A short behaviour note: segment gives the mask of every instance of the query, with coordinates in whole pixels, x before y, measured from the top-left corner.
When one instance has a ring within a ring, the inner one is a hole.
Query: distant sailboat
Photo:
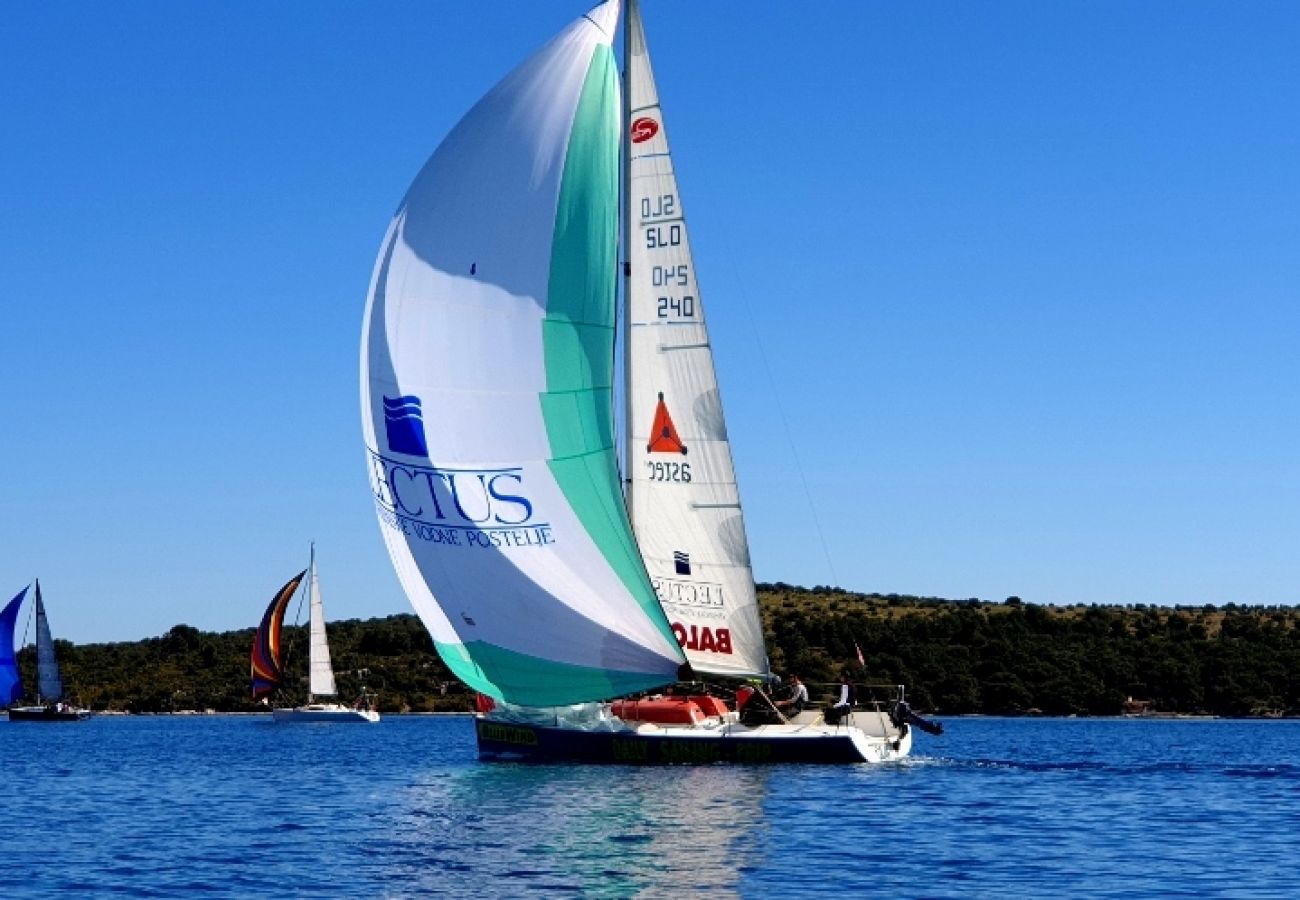
[[[313,544],[309,568],[293,578],[280,589],[271,602],[254,637],[251,660],[252,695],[254,700],[266,700],[284,682],[285,676],[281,637],[284,617],[289,601],[303,580],[307,579],[310,613],[309,676],[308,702],[302,706],[271,709],[275,722],[378,722],[379,714],[372,706],[371,698],[365,692],[355,705],[351,707],[318,699],[338,696],[331,662]]]
[[[36,704],[9,708],[8,714],[11,721],[75,721],[87,718],[90,712],[64,701],[64,689],[38,579],[34,585],[34,595],[37,647],[37,687]],[[0,613],[0,702],[7,706],[18,701],[23,693],[16,657],[17,649],[14,642],[15,626],[19,609],[30,588],[24,588]]]
[[[384,237],[373,276],[363,329],[362,389],[363,431],[381,531],[402,585],[452,673],[484,696],[476,726],[480,754],[635,762],[738,761],[884,761],[908,755],[911,730],[879,709],[839,723],[743,720],[719,698],[674,696],[660,704],[602,702],[706,675],[772,681],[758,610],[736,480],[682,206],[637,4],[629,1],[625,32],[626,85],[621,104],[612,46],[620,4],[611,0],[587,12],[502,80],[458,123],[416,177]],[[620,269],[625,277],[625,468],[621,479],[614,424],[615,288]],[[620,133],[627,142],[623,161],[624,263],[619,265]]]

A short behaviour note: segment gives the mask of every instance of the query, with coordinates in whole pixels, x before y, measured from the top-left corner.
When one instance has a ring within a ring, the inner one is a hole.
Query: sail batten
[[[637,1],[629,0],[627,11],[628,182],[626,203],[628,258],[626,343],[629,505],[640,551],[676,636],[695,671],[734,676],[767,676],[769,669],[736,480],[686,220]]]

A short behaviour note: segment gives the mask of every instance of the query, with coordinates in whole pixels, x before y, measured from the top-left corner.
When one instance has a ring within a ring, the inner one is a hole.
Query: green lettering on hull
[[[538,741],[536,732],[531,728],[480,721],[477,724],[479,737],[484,740],[523,746],[536,746]]]

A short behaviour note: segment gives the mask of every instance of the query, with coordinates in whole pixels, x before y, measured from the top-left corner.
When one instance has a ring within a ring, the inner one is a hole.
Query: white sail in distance
[[[335,696],[337,692],[327,637],[323,605],[313,546],[308,576],[309,582],[309,606],[310,628],[309,663],[309,692],[314,697]]]
[[[734,676],[767,676],[769,670],[738,490],[687,226],[637,2],[627,4],[627,194],[625,205],[628,270],[626,284],[627,471],[629,508],[641,555],[676,636],[695,671]]]

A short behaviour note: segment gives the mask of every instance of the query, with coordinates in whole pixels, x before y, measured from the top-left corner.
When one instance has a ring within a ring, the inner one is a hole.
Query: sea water
[[[1296,721],[952,719],[941,737],[918,734],[913,758],[901,763],[871,766],[633,767],[488,763],[476,759],[472,723],[465,717],[387,716],[377,725],[274,725],[267,716],[103,717],[80,723],[0,723],[0,754],[9,783],[0,817],[0,897],[81,896],[375,897],[569,895],[591,897],[1008,896],[1300,896],[1300,723]]]

